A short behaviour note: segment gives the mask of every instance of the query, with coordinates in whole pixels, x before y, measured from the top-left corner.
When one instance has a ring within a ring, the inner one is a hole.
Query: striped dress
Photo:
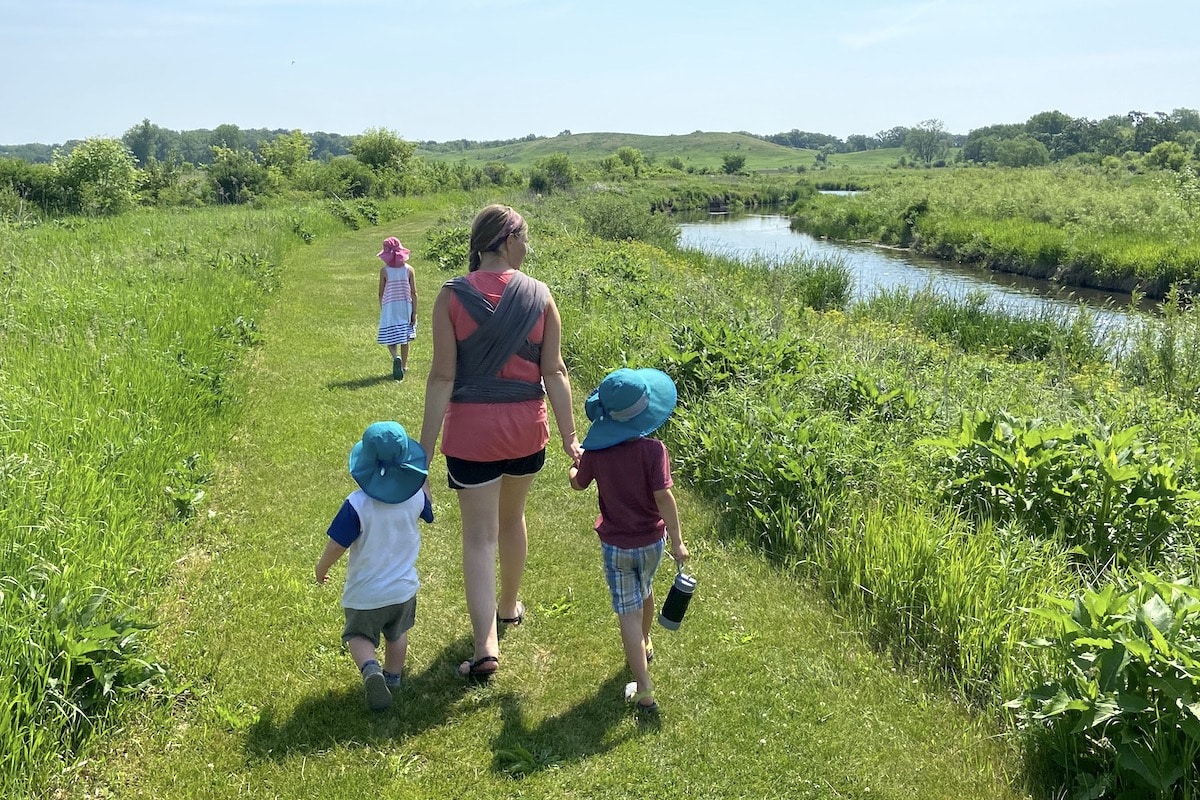
[[[386,280],[382,300],[377,343],[387,345],[403,344],[414,340],[416,333],[415,325],[410,323],[413,308],[409,278],[412,268],[406,264],[400,267],[384,267],[386,274]]]

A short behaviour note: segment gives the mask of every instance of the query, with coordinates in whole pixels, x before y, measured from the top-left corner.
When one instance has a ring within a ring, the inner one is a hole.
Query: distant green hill
[[[540,158],[563,153],[573,160],[589,161],[611,156],[621,147],[635,147],[649,160],[659,164],[676,156],[686,167],[720,169],[726,154],[745,155],[745,171],[793,169],[799,166],[810,168],[814,165],[815,151],[790,148],[761,140],[747,134],[696,132],[684,135],[658,136],[603,132],[596,133],[565,134],[550,138],[518,142],[492,147],[467,149],[449,152],[418,149],[416,154],[431,161],[465,161],[479,164],[498,162],[520,169],[528,168]]]

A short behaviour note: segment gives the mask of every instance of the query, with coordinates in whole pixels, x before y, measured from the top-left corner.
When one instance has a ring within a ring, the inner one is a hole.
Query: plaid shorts
[[[611,593],[613,610],[619,615],[637,612],[643,608],[645,598],[652,592],[653,578],[664,553],[664,539],[639,548],[625,549],[601,542],[606,579]]]

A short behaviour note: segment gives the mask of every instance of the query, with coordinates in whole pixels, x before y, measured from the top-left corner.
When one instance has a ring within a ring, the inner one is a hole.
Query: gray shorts
[[[375,609],[344,609],[346,621],[342,636],[343,642],[359,637],[369,640],[378,647],[381,633],[387,641],[394,642],[413,627],[415,620],[416,596],[407,601]]]

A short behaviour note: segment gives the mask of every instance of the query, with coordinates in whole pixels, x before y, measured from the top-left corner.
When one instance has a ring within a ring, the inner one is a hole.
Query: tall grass
[[[0,785],[17,793],[33,789],[51,764],[59,761],[104,718],[106,708],[122,694],[160,688],[166,672],[143,651],[140,633],[151,616],[141,604],[146,588],[158,582],[185,521],[203,499],[213,446],[230,423],[240,388],[230,383],[230,367],[258,338],[256,315],[277,282],[274,265],[282,251],[341,226],[323,211],[222,209],[178,213],[137,213],[106,220],[73,219],[22,230],[0,228],[0,294],[0,576],[0,693]]]
[[[1109,356],[1109,346],[1088,310],[1082,306],[1071,311],[1048,308],[1015,312],[989,306],[986,293],[972,292],[961,298],[944,296],[928,288],[915,289],[901,288],[880,290],[868,300],[854,305],[853,313],[860,319],[911,325],[932,339],[968,352],[1002,355],[1014,360],[1037,361],[1053,358],[1067,361],[1076,368],[1086,363],[1104,362]]]

